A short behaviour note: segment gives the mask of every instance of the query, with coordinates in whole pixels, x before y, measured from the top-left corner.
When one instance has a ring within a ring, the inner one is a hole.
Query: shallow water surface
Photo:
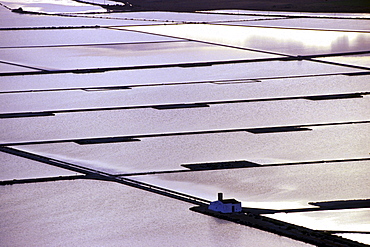
[[[0,63],[1,72],[28,71],[38,69],[82,68],[112,66],[118,67],[154,64],[159,67],[90,73],[79,73],[0,76],[0,113],[63,111],[44,117],[1,118],[0,123],[0,140],[2,145],[19,142],[58,140],[62,142],[18,145],[14,148],[116,175],[141,172],[149,174],[131,174],[130,178],[214,201],[218,192],[224,192],[226,197],[241,200],[244,206],[278,209],[312,207],[308,202],[318,201],[362,199],[369,198],[369,153],[369,116],[368,55],[352,56],[340,54],[307,60],[295,56],[328,53],[339,53],[369,50],[370,33],[352,30],[364,30],[367,20],[340,20],[340,28],[347,31],[300,30],[310,21],[305,19],[290,25],[288,20],[270,20],[274,16],[216,15],[189,13],[141,12],[83,15],[77,17],[19,15],[0,7],[1,27],[79,26],[75,29],[1,30],[0,60],[17,64]],[[309,246],[303,243],[258,230],[195,213],[188,210],[193,205],[118,184],[93,180],[74,180],[0,187],[0,223],[2,244],[14,246],[273,246]],[[359,209],[330,212],[314,212],[269,216],[314,228],[318,224],[327,230],[360,230],[367,227],[368,210]],[[76,173],[0,152],[1,179],[14,179],[72,175]],[[191,171],[180,165],[243,160],[259,164],[254,167],[206,171]],[[124,136],[146,135],[137,138],[141,141],[90,143],[75,139]],[[202,107],[159,110],[157,106],[163,104],[188,104],[209,101],[221,103]],[[280,23],[284,28],[236,26],[241,19],[245,23]],[[324,24],[317,18],[310,28],[332,28],[340,19],[330,19]],[[256,133],[249,128],[283,127],[276,132]],[[119,106],[140,106],[135,109],[116,110],[100,108]],[[327,94],[351,95],[356,97],[325,98]],[[38,4],[39,9],[51,10],[47,2]],[[266,59],[262,61],[230,62],[230,60]],[[226,24],[204,24],[212,21],[226,21]],[[190,67],[178,67],[178,63],[191,63]],[[228,102],[246,99],[256,101],[234,103]],[[307,129],[295,129],[294,125],[305,125]],[[141,26],[163,22],[169,25]],[[35,1],[22,4],[33,8]],[[228,64],[211,64],[216,61],[224,61]],[[173,23],[189,21],[193,24],[177,24]],[[86,110],[99,107],[99,112]],[[320,96],[313,99],[301,96]],[[281,57],[293,60],[280,61]],[[99,28],[94,25],[108,25]]]
[[[59,182],[1,187],[0,225],[2,230],[0,236],[4,245],[19,246],[76,246],[184,246],[223,246],[227,245],[242,246],[269,246],[277,244],[281,246],[312,246],[303,243],[273,234],[221,220],[193,212],[188,209],[193,205],[116,184],[98,181],[73,181],[71,182]]]

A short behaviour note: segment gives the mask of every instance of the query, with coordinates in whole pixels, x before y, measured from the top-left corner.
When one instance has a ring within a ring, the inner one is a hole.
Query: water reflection
[[[272,215],[266,215],[269,217],[281,220],[295,224],[302,224],[304,221],[305,226],[312,229],[321,230],[346,231],[368,231],[370,225],[367,220],[370,215],[370,209],[361,208],[363,209],[348,209],[325,211],[310,212],[298,213],[289,213],[291,214],[280,213]]]
[[[152,33],[192,39],[222,44],[271,52],[293,55],[304,55],[325,53],[338,52],[349,52],[366,50],[370,49],[370,33],[350,32],[331,31],[299,29],[262,27],[249,27],[222,25],[189,24],[187,25],[172,25],[144,27],[132,27],[129,29]]]
[[[231,23],[232,25],[249,26],[261,26],[274,27],[293,28],[316,29],[336,30],[369,31],[370,25],[370,20],[368,19],[361,20],[357,19],[350,20],[348,19],[331,19],[329,22],[328,19],[322,18],[302,18],[298,19],[294,18],[283,18],[278,20],[274,19],[275,20],[264,20],[252,22],[235,22]],[[231,24],[229,23],[223,23],[226,24]]]

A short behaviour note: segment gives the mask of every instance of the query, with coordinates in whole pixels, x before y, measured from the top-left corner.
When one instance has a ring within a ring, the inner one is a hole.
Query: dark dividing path
[[[16,179],[10,180],[0,181],[0,185],[10,185],[19,184],[36,183],[43,182],[60,181],[64,181],[80,179],[86,179],[90,178],[86,175],[73,175],[71,176],[67,176],[49,177],[36,178],[22,179]]]
[[[83,108],[63,110],[56,110],[33,112],[24,112],[2,113],[0,115],[0,119],[11,118],[39,117],[55,116],[55,114],[66,113],[89,112],[102,111],[123,110],[136,109],[146,109],[151,108],[159,110],[181,109],[188,108],[193,108],[208,107],[212,105],[227,104],[243,103],[260,102],[281,101],[296,100],[301,99],[317,101],[322,100],[335,100],[342,99],[363,98],[364,95],[369,95],[370,92],[355,92],[353,93],[332,94],[318,95],[298,96],[286,97],[264,98],[248,99],[238,100],[216,101],[209,101],[190,103],[170,104],[150,105],[128,106],[109,107],[95,108]],[[116,90],[123,90],[129,88],[120,88]],[[107,90],[111,90],[108,87]]]
[[[0,27],[0,31],[9,31],[28,30],[55,30],[62,29],[60,30],[71,29],[93,29],[100,28],[99,24],[94,26],[52,26],[34,27]],[[38,13],[41,15],[54,15],[59,16],[57,15],[59,14],[52,14],[42,13]],[[66,16],[64,15],[59,15],[60,16]],[[76,17],[75,15],[74,17]]]
[[[120,177],[104,172],[93,169],[88,168],[70,163],[49,158],[31,153],[8,147],[0,146],[0,151],[3,152],[21,157],[40,162],[61,168],[62,168],[80,173],[85,174],[86,178],[93,179],[116,182],[132,187],[140,189],[172,198],[193,204],[198,205],[204,205],[209,204],[210,201],[182,193],[167,189],[134,180]]]
[[[323,231],[325,232],[335,234],[344,234],[348,233],[357,234],[370,234],[370,231],[343,231],[327,230]]]

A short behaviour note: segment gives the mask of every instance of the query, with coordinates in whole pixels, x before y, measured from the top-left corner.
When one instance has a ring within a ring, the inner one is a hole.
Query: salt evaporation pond
[[[242,51],[224,47],[218,47],[192,42],[173,42],[151,43],[146,42],[138,44],[117,44],[81,46],[77,45],[73,46],[53,47],[35,47],[23,49],[16,48],[0,49],[0,55],[5,60],[13,63],[24,64],[26,63],[38,68],[69,69],[115,67],[155,65],[185,63],[196,63],[201,62],[216,61],[269,58],[278,56],[250,51]]]
[[[4,90],[9,89],[67,88],[74,87],[92,87],[108,85],[139,85],[169,83],[177,82],[181,83],[188,82],[213,82],[222,84],[222,81],[229,80],[248,80],[253,79],[261,80],[281,77],[284,78],[304,76],[329,75],[340,75],[348,73],[364,72],[360,69],[317,63],[306,61],[272,61],[270,62],[264,62],[237,64],[227,64],[202,67],[182,68],[178,67],[136,70],[116,71],[103,73],[85,74],[61,74],[33,75],[32,77],[18,76],[4,77],[2,78]],[[351,86],[355,80],[364,85],[368,76],[353,77],[351,76],[344,76],[340,77],[317,77],[318,83],[324,80],[332,85],[331,91],[341,92],[333,86],[339,83],[342,86],[348,82]],[[288,87],[280,90],[292,90],[297,87]],[[314,90],[319,93],[315,86],[306,90]],[[299,82],[308,78],[300,78],[294,82]],[[260,91],[270,91],[269,86]],[[284,79],[283,82],[291,80]]]
[[[369,117],[368,95],[358,98],[323,100],[297,99],[293,100],[210,105],[204,108],[160,110],[152,108],[109,111],[62,113],[46,117],[5,118],[0,120],[1,143],[102,137],[128,135],[274,126],[285,125],[334,123],[326,126],[314,126],[308,131],[255,134],[248,132],[222,133],[145,138],[137,142],[83,145],[73,142],[16,146],[15,148],[118,175],[137,172],[176,171],[170,174],[131,176],[132,179],[213,200],[220,191],[243,202],[243,206],[270,208],[288,208],[311,207],[308,202],[315,201],[368,199],[369,178],[368,143],[369,124],[365,122]],[[86,68],[92,66],[127,66],[147,64],[191,63],[243,59],[278,59],[282,57],[337,52],[369,51],[369,34],[365,32],[346,32],[290,29],[289,27],[306,27],[307,19],[290,25],[288,20],[257,20],[266,16],[217,15],[157,12],[109,14],[79,17],[17,15],[1,7],[2,27],[70,25],[123,25],[109,29],[98,28],[67,30],[25,30],[1,31],[6,38],[1,40],[0,58],[1,72],[36,71],[42,68]],[[368,56],[342,56],[322,57],[314,61],[272,61],[235,63],[207,66],[157,68],[86,74],[57,74],[0,76],[0,97],[1,113],[79,109],[105,107],[192,103],[200,101],[212,101],[368,92]],[[98,181],[75,180],[2,187],[0,212],[3,243],[18,246],[80,245],[85,246],[225,246],[310,246],[303,243],[251,228],[197,214],[188,210],[193,205],[117,184]],[[364,220],[368,214],[368,209],[345,210],[267,215],[285,221],[315,229],[314,225],[321,224],[320,230],[335,230],[360,231],[369,225]],[[77,174],[0,152],[2,180],[73,175]],[[181,164],[247,160],[262,165],[251,168],[175,173],[185,169]],[[340,29],[368,30],[367,20],[354,19],[347,23],[340,19]],[[126,26],[156,24],[171,22],[200,22],[227,21],[227,25],[190,24],[186,25]],[[369,243],[364,234],[342,234],[346,237]],[[271,27],[240,27],[240,22],[267,25]],[[293,166],[262,167],[269,164],[283,164],[292,162],[301,163]],[[322,27],[331,29],[339,20],[327,20]],[[109,86],[137,86],[130,89],[112,90]],[[309,164],[305,161],[338,160],[327,163]],[[310,27],[317,28],[323,22],[317,19]],[[121,43],[112,49],[106,43]],[[270,28],[276,24],[289,28]],[[20,48],[22,46],[41,46],[36,48]],[[90,86],[104,89],[87,90]],[[365,160],[342,162],[357,158]],[[40,9],[52,9],[41,4]],[[259,42],[268,39],[276,42]]]
[[[369,130],[368,126],[357,125],[351,128],[347,126],[337,127],[322,127],[311,131],[296,133],[281,133],[256,135],[244,132],[196,135],[191,135],[178,137],[144,138],[139,142],[125,143],[116,143],[93,145],[78,145],[74,143],[63,143],[43,145],[21,146],[17,148],[68,162],[74,161],[80,165],[116,174],[157,171],[184,170],[181,164],[186,164],[243,160],[264,164],[268,164],[324,160],[360,158],[366,157],[368,146],[366,136]],[[66,133],[62,132],[63,136],[74,138]],[[38,136],[41,140],[49,136]],[[85,127],[91,128],[91,124]],[[178,153],[179,148],[183,151]],[[316,176],[315,172],[312,176]]]
[[[0,44],[2,50],[6,50],[3,48],[22,48],[20,51],[26,52],[28,48],[52,47],[80,45],[100,45],[117,44],[153,42],[183,41],[178,39],[147,34],[136,33],[106,29],[84,29],[77,32],[72,29],[62,29],[52,30],[48,29],[46,30],[17,30],[17,32],[1,31],[2,37]]]
[[[71,182],[60,182],[2,187],[0,212],[2,216],[0,222],[2,230],[0,234],[3,245],[20,246],[48,246],[52,245],[73,246],[137,246],[221,246],[231,244],[237,246],[270,246],[276,244],[284,246],[312,246],[300,242],[251,228],[220,220],[192,212],[188,208],[192,205],[171,199],[112,183],[96,181],[75,181]]]

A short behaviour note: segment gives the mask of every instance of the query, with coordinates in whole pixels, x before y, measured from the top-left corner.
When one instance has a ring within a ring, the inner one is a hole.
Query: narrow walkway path
[[[182,201],[197,205],[204,205],[209,204],[210,201],[175,191],[130,179],[115,176],[115,175],[93,169],[88,168],[70,163],[53,159],[43,156],[31,153],[8,147],[0,146],[0,151],[3,152],[21,157],[40,162],[61,168],[73,171],[87,175],[91,179],[95,179],[99,180],[110,181],[120,183],[132,187],[140,189],[172,198]]]
[[[84,179],[88,179],[89,177],[85,175],[74,175],[70,176],[66,176],[50,177],[33,178],[25,179],[17,179],[0,181],[0,185],[11,185],[18,184],[37,183],[42,182],[61,181],[69,180]]]

